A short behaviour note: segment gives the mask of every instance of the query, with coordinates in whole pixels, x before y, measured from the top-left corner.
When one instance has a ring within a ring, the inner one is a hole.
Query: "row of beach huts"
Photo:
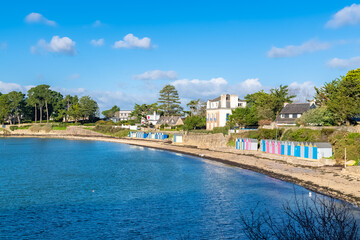
[[[257,139],[243,138],[236,138],[236,149],[241,150],[257,151],[261,151],[266,153],[277,154],[286,156],[290,156],[302,158],[313,159],[329,158],[333,155],[331,143],[319,142],[315,143],[301,142],[286,141],[270,140],[260,140],[260,147]]]
[[[166,134],[161,132],[149,132],[149,133],[138,131],[130,131],[129,133],[129,137],[132,138],[150,139],[163,140],[170,138],[168,137],[170,136]],[[172,139],[173,143],[182,143],[183,141],[183,134],[176,133],[174,134]]]

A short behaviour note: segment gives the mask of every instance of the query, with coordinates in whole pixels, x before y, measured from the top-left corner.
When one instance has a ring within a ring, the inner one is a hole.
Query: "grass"
[[[52,130],[65,130],[68,128],[65,126],[59,126],[53,125],[52,128]]]

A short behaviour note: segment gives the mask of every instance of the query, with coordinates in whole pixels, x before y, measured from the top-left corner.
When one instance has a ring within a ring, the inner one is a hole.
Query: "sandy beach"
[[[31,137],[60,138],[74,140],[102,141],[119,143],[152,148],[181,153],[199,157],[237,167],[254,171],[282,180],[300,185],[312,191],[322,193],[348,202],[360,206],[360,177],[342,173],[342,167],[336,166],[318,166],[313,164],[308,166],[296,164],[295,162],[286,161],[273,155],[266,157],[266,155],[258,153],[241,152],[230,147],[218,149],[201,149],[190,146],[175,145],[168,142],[152,140],[123,138],[116,138],[91,131],[73,127],[68,131],[53,131],[49,133],[39,132],[41,133],[34,133],[25,130],[19,131],[15,131],[5,137]]]

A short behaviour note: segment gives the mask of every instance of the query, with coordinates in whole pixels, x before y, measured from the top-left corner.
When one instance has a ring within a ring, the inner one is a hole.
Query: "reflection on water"
[[[0,238],[5,237],[11,239],[27,238],[38,239],[182,239],[239,239],[243,238],[240,223],[240,215],[259,203],[272,211],[279,212],[282,202],[293,197],[294,187],[298,194],[308,195],[309,191],[297,186],[253,172],[206,161],[180,154],[108,142],[74,141],[50,139],[0,139]]]

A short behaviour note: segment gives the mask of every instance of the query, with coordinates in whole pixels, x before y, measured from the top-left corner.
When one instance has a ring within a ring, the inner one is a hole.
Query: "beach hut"
[[[258,140],[256,139],[249,139],[249,144],[250,148],[249,150],[257,151],[258,149]]]
[[[250,139],[246,138],[245,141],[245,150],[250,150]]]
[[[328,158],[332,156],[333,155],[332,148],[331,144],[330,143],[322,142],[315,143],[315,144],[317,148],[317,159],[326,158]]]
[[[270,141],[268,140],[266,140],[266,151],[264,152],[269,153],[270,153]]]
[[[264,139],[260,141],[260,151],[266,152],[266,144]]]
[[[281,155],[285,155],[286,151],[286,142],[282,141],[281,142],[281,153],[280,151]]]
[[[300,148],[300,157],[303,158],[304,158],[305,152],[305,144],[302,142],[301,141]]]
[[[290,147],[291,151],[290,152],[290,156],[295,156],[295,149],[296,143],[295,142],[291,142]]]
[[[309,147],[308,143],[305,143],[304,150],[304,158],[309,158]]]
[[[273,153],[274,155],[275,151],[275,145],[276,145],[274,140],[272,140],[271,143],[271,153]]]
[[[314,143],[312,150],[312,159],[318,159],[318,149],[316,143]]]
[[[177,133],[175,134],[174,134],[173,138],[173,142],[176,143],[182,143],[183,141],[183,134]]]
[[[313,144],[311,143],[309,143],[308,150],[308,157],[309,159],[313,159]]]

